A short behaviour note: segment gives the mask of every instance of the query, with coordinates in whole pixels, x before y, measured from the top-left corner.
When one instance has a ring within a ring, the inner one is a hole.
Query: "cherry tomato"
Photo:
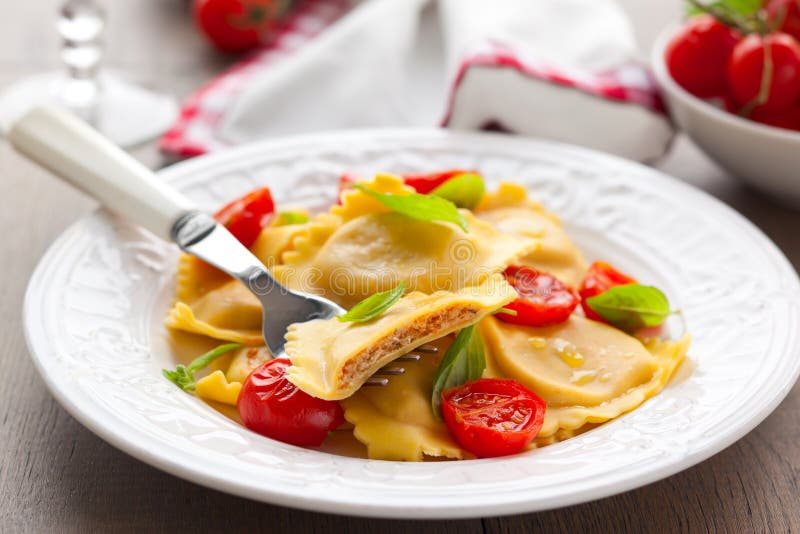
[[[478,379],[447,390],[442,393],[442,414],[449,430],[461,447],[481,458],[510,455],[520,452],[536,437],[542,426],[546,409],[546,402],[517,381],[505,379]]]
[[[243,384],[238,400],[238,410],[243,423],[248,428],[258,433],[283,442],[303,446],[317,446],[321,444],[328,432],[337,428],[344,422],[343,410],[337,402],[320,399],[305,393],[285,378],[286,369],[291,365],[287,358],[280,358],[266,362],[251,373]]]
[[[602,322],[606,322],[599,315],[586,304],[586,300],[591,297],[598,295],[612,288],[617,286],[637,283],[637,280],[625,274],[618,271],[609,264],[601,261],[596,261],[589,268],[585,276],[579,291],[582,307],[587,318]]]
[[[752,103],[757,97],[761,88],[763,71],[765,62],[765,49],[769,49],[773,66],[767,99],[757,107],[766,111],[777,111],[790,108],[800,94],[800,45],[789,35],[782,33],[775,33],[763,37],[753,34],[746,37],[735,47],[728,64],[728,77],[732,94],[741,105]]]
[[[796,39],[800,39],[800,5],[797,0],[768,0],[763,7],[767,14],[768,21],[772,23],[780,22],[777,29],[792,36]]]
[[[775,127],[793,130],[800,131],[800,105],[796,104],[789,109],[780,111],[765,111],[761,109],[755,109],[749,116],[750,119],[763,124]]]
[[[251,247],[258,237],[262,229],[268,225],[274,216],[275,209],[273,200],[269,188],[264,187],[255,190],[238,199],[231,202],[218,211],[214,216],[222,224],[246,247]]]
[[[416,190],[419,194],[427,194],[451,178],[464,173],[473,173],[476,171],[470,171],[455,169],[451,170],[424,174],[412,174],[403,176],[405,184],[410,186]]]
[[[232,53],[241,52],[254,48],[261,44],[283,14],[288,3],[281,0],[195,0],[194,5],[195,20],[198,26],[211,42],[221,51]]]
[[[739,33],[708,15],[700,15],[689,20],[668,45],[665,54],[666,63],[671,76],[679,85],[689,92],[701,98],[719,96],[724,93],[727,85],[726,68],[730,56],[740,37]]]
[[[497,313],[496,317],[506,322],[528,326],[541,327],[560,323],[567,320],[576,307],[579,301],[578,295],[571,289],[551,274],[538,271],[529,267],[510,266],[504,273],[507,280],[515,289],[520,297],[504,307],[518,312],[516,316],[505,313]]]

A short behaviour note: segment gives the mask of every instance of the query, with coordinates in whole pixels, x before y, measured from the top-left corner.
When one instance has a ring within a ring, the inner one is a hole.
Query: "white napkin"
[[[394,126],[429,126],[443,123],[452,128],[480,128],[489,124],[512,132],[583,145],[639,160],[654,159],[663,153],[673,133],[650,77],[638,60],[632,31],[622,10],[611,0],[369,0],[362,3],[286,59],[261,70],[251,78],[225,112],[215,134],[226,144],[236,144],[276,135],[343,128]]]

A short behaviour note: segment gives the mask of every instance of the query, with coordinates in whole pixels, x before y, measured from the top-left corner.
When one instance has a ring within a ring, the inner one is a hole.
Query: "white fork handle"
[[[33,108],[12,125],[7,137],[14,147],[29,158],[95,198],[106,207],[166,240],[171,240],[171,229],[180,216],[189,211],[196,209],[191,201],[165,183],[151,171],[84,122],[68,112],[49,104]]]

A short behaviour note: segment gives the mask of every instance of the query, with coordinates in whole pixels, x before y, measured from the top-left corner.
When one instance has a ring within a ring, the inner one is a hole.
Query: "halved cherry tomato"
[[[612,288],[617,286],[637,283],[637,280],[617,270],[608,263],[600,261],[596,261],[589,268],[580,287],[579,292],[582,307],[587,318],[602,322],[606,322],[599,315],[586,304],[586,300],[591,297],[598,295]]]
[[[671,76],[679,85],[689,92],[702,98],[720,96],[725,92],[727,84],[726,69],[729,58],[740,37],[736,31],[722,24],[709,15],[700,15],[689,20],[668,45],[665,54],[666,63]]]
[[[245,246],[249,248],[257,239],[262,229],[268,225],[274,216],[275,208],[269,187],[264,187],[255,190],[238,199],[231,202],[218,211],[214,216],[222,224]]]
[[[279,0],[195,0],[194,5],[195,20],[200,29],[219,50],[232,53],[245,51],[256,47],[264,42],[291,3]]]
[[[476,171],[470,171],[455,169],[446,171],[423,174],[415,174],[403,175],[404,182],[416,190],[420,194],[427,194],[448,180],[458,175],[468,173],[473,173]]]
[[[779,22],[779,30],[790,35],[796,39],[800,40],[800,6],[797,0],[768,0],[764,5],[764,10],[766,11],[768,20],[772,23]]]
[[[497,313],[496,317],[506,322],[528,326],[541,327],[560,323],[567,320],[576,307],[579,301],[578,294],[551,274],[539,271],[529,267],[510,266],[504,273],[506,279],[517,291],[520,297],[504,307],[518,312],[516,316],[505,313]]]
[[[481,458],[509,455],[520,452],[536,437],[542,426],[546,409],[545,401],[517,381],[505,379],[478,379],[447,390],[442,393],[442,414],[449,430],[461,447]]]
[[[730,57],[728,65],[728,76],[731,92],[739,104],[745,105],[755,101],[761,89],[762,83],[762,73],[765,68],[766,49],[769,49],[772,65],[772,73],[768,82],[769,88],[766,100],[757,107],[766,111],[778,111],[787,109],[793,105],[800,95],[800,46],[794,38],[784,33],[777,32],[763,37],[755,34],[749,35],[736,45]]]
[[[262,435],[287,443],[304,446],[317,446],[321,444],[328,432],[337,428],[344,422],[343,410],[337,402],[320,399],[305,393],[285,378],[286,369],[291,365],[287,358],[280,358],[266,362],[251,373],[243,384],[238,400],[238,410],[243,423],[248,428]]]

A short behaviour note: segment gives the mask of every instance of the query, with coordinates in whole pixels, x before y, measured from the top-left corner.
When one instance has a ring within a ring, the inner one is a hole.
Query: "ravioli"
[[[275,266],[281,264],[283,255],[287,251],[291,250],[294,239],[299,235],[305,232],[311,223],[298,224],[279,226],[269,226],[263,229],[254,243],[251,248],[251,252],[266,266],[271,269]]]
[[[207,336],[215,339],[238,342],[252,345],[264,343],[261,332],[262,307],[259,300],[243,285],[225,273],[194,257],[183,253],[179,259],[176,283],[176,300],[166,319],[166,325],[170,328]],[[269,226],[263,229],[251,250],[268,268],[273,267],[281,261],[280,256],[291,248],[293,239],[306,229],[306,225],[289,225],[285,226]]]
[[[340,204],[302,224],[282,225],[277,218],[261,232],[251,250],[288,288],[319,294],[348,308],[367,297],[405,282],[409,292],[383,314],[363,324],[320,319],[292,325],[287,333],[288,380],[304,391],[319,398],[340,401],[352,430],[351,441],[362,443],[371,459],[419,461],[429,458],[473,458],[454,439],[445,424],[434,417],[430,402],[435,372],[456,330],[478,322],[485,342],[487,365],[483,376],[517,379],[548,402],[544,423],[531,448],[566,440],[635,408],[664,388],[686,355],[691,340],[688,335],[677,341],[642,340],[574,313],[565,323],[545,328],[532,328],[502,322],[489,315],[519,296],[500,273],[511,265],[529,266],[552,274],[575,288],[586,272],[586,262],[556,217],[516,184],[502,183],[495,191],[485,193],[474,211],[462,210],[468,232],[451,223],[416,220],[390,210],[371,196],[355,188],[342,192]],[[196,395],[210,401],[235,406],[242,384],[253,370],[272,358],[261,335],[262,308],[259,300],[237,281],[197,259],[183,254],[179,261],[175,303],[165,322],[171,328],[248,345],[211,364],[210,374],[196,381]],[[420,361],[404,363],[405,374],[391,377],[388,387],[360,388],[367,379],[391,361],[425,343],[436,344],[439,353],[422,355]],[[377,192],[400,196],[416,193],[398,176],[381,174],[363,185]],[[348,424],[338,430],[350,433]]]
[[[254,345],[263,344],[261,329],[262,308],[259,300],[241,283],[233,279],[210,291],[190,304],[180,301],[175,303],[166,320],[166,325],[171,328],[203,335],[216,339]]]
[[[264,363],[272,359],[272,356],[266,346],[260,347],[244,347],[235,351],[232,356],[231,360],[225,375],[228,381],[235,382],[244,382],[251,372]]]
[[[574,288],[579,285],[587,268],[586,263],[581,252],[573,243],[561,225],[559,219],[540,204],[527,198],[527,192],[522,186],[504,183],[493,193],[487,193],[476,210],[476,216],[490,225],[502,234],[536,239],[538,245],[534,250],[520,258],[516,263],[550,273]]]
[[[287,379],[309,394],[328,400],[339,400],[350,396],[373,374],[389,362],[418,346],[475,323],[516,298],[517,294],[501,275],[497,274],[486,279],[481,285],[464,287],[457,292],[437,292],[430,294],[415,292],[405,295],[387,311],[377,318],[365,323],[342,322],[335,318],[324,320],[319,319],[291,325],[286,336],[286,352],[292,363],[286,372]]]
[[[340,401],[347,421],[353,424],[353,435],[367,447],[367,458],[404,461],[420,461],[427,457],[443,457],[457,459],[470,458],[470,454],[460,448],[451,435],[444,423],[434,418],[431,406],[432,382],[434,374],[444,353],[452,342],[452,335],[430,342],[438,348],[438,354],[424,354],[420,361],[403,364],[406,371],[403,375],[393,377],[385,387],[362,388],[349,398]]]
[[[561,429],[575,430],[585,424],[603,422],[631,410],[662,389],[686,354],[689,343],[688,337],[676,342],[649,341],[647,344],[615,328],[574,314],[565,322],[551,327],[535,328],[504,323],[494,318],[486,318],[481,324],[490,364],[487,368],[487,375],[513,377],[541,396],[548,404],[544,425],[539,434],[540,439],[551,436]]]

